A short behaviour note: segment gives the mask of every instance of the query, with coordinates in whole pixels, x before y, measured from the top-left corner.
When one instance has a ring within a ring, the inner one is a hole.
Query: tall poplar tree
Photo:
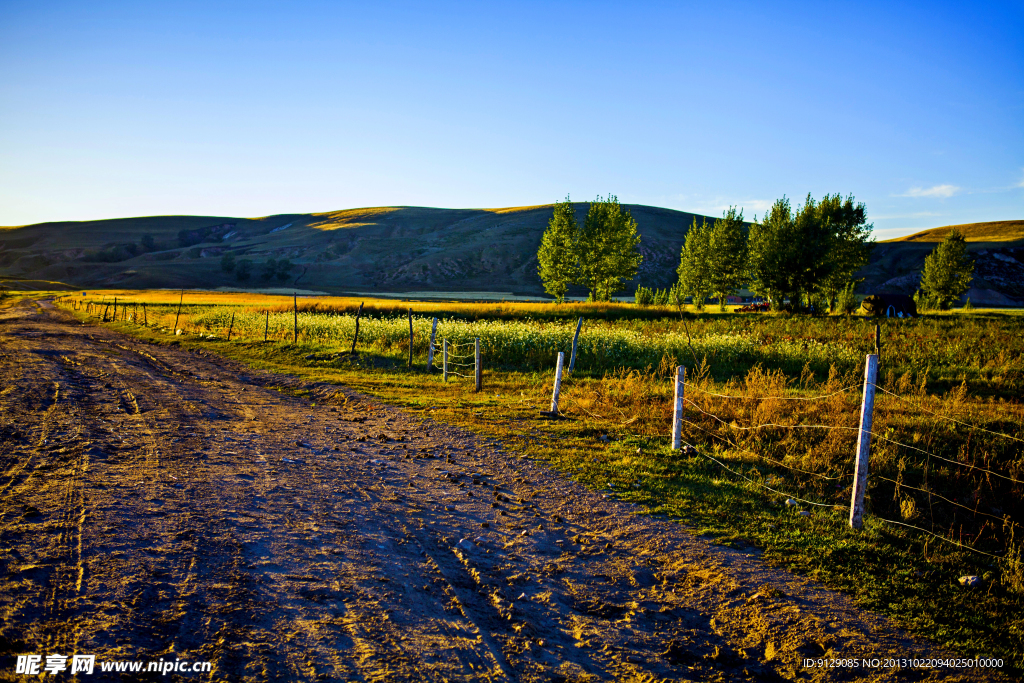
[[[738,214],[735,207],[729,207],[721,219],[717,219],[711,228],[708,243],[708,250],[711,293],[718,298],[720,310],[725,310],[727,297],[734,294],[744,283],[746,278],[747,252],[747,236],[741,209]]]
[[[575,282],[577,273],[577,260],[575,252],[575,246],[579,231],[574,208],[567,194],[565,202],[555,202],[553,214],[543,235],[538,253],[538,272],[546,292],[554,296],[558,303],[563,302],[569,285]]]
[[[684,296],[690,296],[694,305],[698,310],[702,310],[714,287],[711,269],[711,238],[713,227],[704,220],[698,225],[696,217],[686,235],[681,251],[681,259],[677,271],[679,279],[678,286]]]
[[[609,301],[614,293],[622,288],[623,281],[631,279],[637,274],[642,257],[639,251],[640,236],[637,229],[637,224],[628,211],[623,209],[614,194],[604,198],[599,197],[590,204],[587,216],[575,246],[578,266],[578,282],[589,290],[590,299],[594,301]]]

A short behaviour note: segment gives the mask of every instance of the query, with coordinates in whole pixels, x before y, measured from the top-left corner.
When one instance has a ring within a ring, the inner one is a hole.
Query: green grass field
[[[83,302],[90,302],[93,322],[118,296],[118,321],[107,323],[144,338],[221,354],[271,371],[342,384],[498,440],[524,457],[541,459],[584,484],[672,518],[721,543],[762,548],[765,559],[849,593],[866,608],[889,615],[906,628],[969,655],[1002,657],[1024,669],[1024,566],[1022,562],[1024,402],[1024,316],[980,310],[881,322],[882,344],[865,528],[854,532],[847,523],[865,355],[874,349],[874,321],[861,318],[719,313],[694,314],[616,304],[435,303],[365,300],[357,355],[350,355],[357,299],[305,299],[298,310],[298,343],[292,341],[296,317],[289,297],[187,292],[174,335],[178,293],[121,291],[68,299],[61,305],[86,318]],[[475,393],[471,382],[460,377],[447,384],[425,368],[428,335],[432,318],[439,318],[438,337],[465,343],[479,336],[484,350],[484,391]],[[560,420],[544,419],[539,412],[549,407],[556,351],[568,351],[577,317],[585,318],[576,373],[563,383]],[[689,378],[683,438],[697,450],[687,456],[669,448],[674,366],[687,365]],[[413,310],[413,367],[408,367],[408,309]],[[983,577],[981,588],[963,588],[957,580],[965,574]],[[144,309],[148,326],[138,325]]]

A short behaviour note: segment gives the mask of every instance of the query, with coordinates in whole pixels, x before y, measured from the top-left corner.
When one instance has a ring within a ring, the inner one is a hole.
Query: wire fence
[[[466,343],[460,344],[444,340],[445,352],[444,366],[446,370],[446,374],[468,379],[475,379],[476,361],[476,343]]]

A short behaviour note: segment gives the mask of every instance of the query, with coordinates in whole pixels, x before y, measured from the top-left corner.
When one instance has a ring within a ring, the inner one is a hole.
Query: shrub
[[[649,306],[655,303],[654,291],[649,288],[641,286],[638,286],[634,297],[636,305],[643,307]]]

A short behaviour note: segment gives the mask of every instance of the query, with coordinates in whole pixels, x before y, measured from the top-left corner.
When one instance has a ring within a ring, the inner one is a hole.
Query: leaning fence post
[[[297,328],[298,330],[297,321],[297,292],[293,296],[293,313],[294,317],[293,334],[293,343],[297,343]]]
[[[352,344],[350,355],[355,354],[356,346],[359,334],[359,321],[362,309],[363,309],[363,303],[361,302],[357,311],[355,321],[355,331]]]
[[[446,382],[448,381],[448,343],[445,338],[443,341],[443,381]]]
[[[147,307],[145,302],[142,303],[143,307],[144,325],[148,327],[148,320]]]
[[[583,321],[583,317],[580,317],[577,326],[573,340],[570,360],[568,372],[571,375],[574,369],[574,366],[577,355],[577,351],[578,341]]]
[[[877,378],[878,358],[876,354],[867,355],[860,426],[856,457],[850,519],[849,523],[852,528],[861,529],[863,522],[864,497],[867,485],[869,458],[869,450],[873,416],[873,406],[875,394],[875,385]]]
[[[269,323],[269,308],[265,312],[265,333],[264,340],[266,343],[268,339]]]
[[[481,362],[480,339],[476,337],[475,342],[475,391],[478,392],[482,390],[482,369]]]
[[[427,372],[430,373],[433,369],[433,362],[435,350],[436,329],[439,320],[434,316],[432,323],[432,327],[428,349]]]
[[[233,310],[231,319],[227,336],[227,341],[229,341],[230,342],[232,330],[233,330],[233,324],[235,316],[235,312]]]
[[[672,440],[672,450],[678,450],[681,446],[681,440],[682,421],[684,398],[685,370],[685,366],[678,366],[675,381],[675,392],[673,421]]]
[[[554,416],[558,415],[558,405],[564,360],[564,352],[558,352],[553,392],[550,410],[550,413]]]

